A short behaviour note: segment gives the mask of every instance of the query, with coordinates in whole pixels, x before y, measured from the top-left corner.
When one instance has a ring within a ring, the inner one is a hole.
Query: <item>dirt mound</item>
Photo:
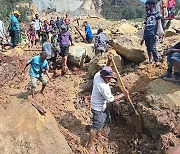
[[[0,53],[0,84],[2,85],[8,82],[13,80],[16,77],[20,76],[24,66],[25,66],[25,60],[19,56],[12,56],[14,57],[5,56],[5,55]]]
[[[53,116],[50,112],[46,112],[45,116],[40,115],[37,111],[30,103],[27,102],[22,104],[18,103],[11,103],[11,105],[5,110],[1,110],[0,117],[1,115],[0,130],[0,153],[12,154],[17,153],[42,153],[46,154],[51,153],[56,153],[71,154],[72,152],[66,141],[64,137],[59,131],[58,126]],[[17,117],[19,118],[14,118]]]

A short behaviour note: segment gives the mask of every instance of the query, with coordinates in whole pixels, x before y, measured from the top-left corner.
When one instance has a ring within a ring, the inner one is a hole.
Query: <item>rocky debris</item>
[[[76,66],[81,66],[83,65],[85,61],[89,61],[94,57],[93,48],[93,44],[92,44],[79,43],[75,44],[75,46],[71,46],[70,49],[70,51],[68,57],[68,63]]]
[[[41,116],[37,110],[28,102],[21,104],[15,103],[10,105],[8,109],[1,111],[0,132],[0,153],[35,153],[33,154],[40,153],[56,153],[71,154],[72,152],[64,137],[59,131],[58,125],[53,116],[50,112],[47,112],[45,116]],[[14,118],[17,117],[19,118]]]
[[[94,57],[90,62],[88,66],[88,73],[90,77],[93,77],[95,74],[96,73],[100,70],[101,70],[102,67],[106,66],[107,62],[108,55],[111,53],[114,55],[114,60],[116,64],[119,71],[120,73],[122,70],[123,62],[123,58],[122,60],[121,56],[118,55],[115,50],[109,50],[109,51],[103,54],[103,56],[98,57]]]
[[[180,20],[173,19],[171,22],[169,29],[170,27],[170,29],[174,29],[177,33],[180,33]]]
[[[133,34],[137,32],[137,29],[133,26],[127,23],[124,23],[118,27],[118,32],[119,32],[124,35],[127,34]]]
[[[141,46],[139,44],[140,39],[138,37],[134,36],[128,36],[124,37],[120,36],[119,37],[115,37],[115,39],[111,40],[110,39],[110,44],[116,52],[120,55],[124,57],[130,61],[136,63],[140,63],[146,60],[147,58],[147,54],[145,48],[144,48]]]
[[[171,36],[176,35],[176,30],[172,29],[168,29],[167,31],[166,29],[165,36],[168,37],[173,37]]]
[[[17,55],[15,56],[9,57],[11,56],[5,56],[5,55],[0,53],[0,84],[2,85],[13,80],[14,78],[19,76],[20,79],[21,77],[21,73],[25,65],[25,60],[18,56]]]
[[[147,95],[149,98],[149,103],[153,103],[150,105],[157,106],[162,103],[163,104],[167,107],[170,108],[175,105],[176,106],[180,106],[180,86],[176,84],[171,83],[160,79],[158,79],[149,83],[149,84],[147,88]]]
[[[15,48],[10,50],[9,50],[6,52],[4,52],[4,55],[8,56],[12,56],[10,57],[18,55],[22,56],[24,54],[24,50],[22,48],[18,47]]]
[[[173,147],[174,147],[180,144],[180,138],[179,140],[180,130],[180,118],[179,116],[180,106],[179,102],[180,98],[180,86],[170,83],[167,82],[160,79],[158,79],[149,83],[146,89],[146,99],[147,107],[139,105],[138,110],[140,112],[143,122],[145,129],[147,129],[151,136],[157,140],[158,140],[158,146],[156,147],[159,151],[163,150],[165,154],[168,148]]]

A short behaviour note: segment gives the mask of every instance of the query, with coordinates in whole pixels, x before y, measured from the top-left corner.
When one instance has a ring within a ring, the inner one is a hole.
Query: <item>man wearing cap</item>
[[[110,66],[112,58],[113,57],[109,56],[107,66],[103,67],[99,72],[95,74],[93,82],[93,89],[91,99],[91,109],[93,116],[92,120],[93,122],[92,126],[91,127],[89,138],[89,141],[87,145],[87,148],[90,154],[93,154],[94,152],[94,141],[95,137],[102,137],[101,133],[101,129],[103,128],[105,123],[109,123],[111,121],[110,118],[110,114],[106,106],[108,102],[118,101],[128,94],[128,91],[126,91],[119,95],[113,96],[111,92],[111,90],[109,84],[113,75],[113,71]]]
[[[18,43],[20,34],[20,25],[18,19],[20,15],[20,14],[16,9],[14,12],[14,16],[12,16],[10,24],[10,31],[11,41],[13,45],[13,47],[16,47]]]

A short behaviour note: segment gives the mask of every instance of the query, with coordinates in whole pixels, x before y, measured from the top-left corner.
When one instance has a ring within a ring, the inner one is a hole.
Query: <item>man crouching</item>
[[[49,67],[48,64],[47,60],[46,60],[48,55],[47,54],[46,52],[43,52],[39,55],[41,56],[36,56],[31,58],[27,63],[23,71],[24,72],[26,68],[29,64],[31,64],[30,71],[31,86],[32,97],[34,97],[36,85],[37,80],[41,81],[42,83],[42,87],[41,92],[43,95],[43,92],[47,84],[47,82],[44,77],[44,71],[50,80],[50,78],[48,72]]]
[[[96,136],[98,137],[102,137],[101,132],[101,130],[104,126],[104,124],[109,122],[110,120],[110,113],[106,107],[107,103],[109,102],[118,101],[128,94],[128,91],[126,91],[119,95],[113,96],[111,92],[111,90],[109,84],[113,75],[113,70],[109,67],[113,57],[109,56],[107,66],[103,67],[99,72],[95,74],[93,84],[93,89],[91,99],[91,109],[93,116],[92,120],[93,122],[92,126],[91,127],[89,138],[89,143],[88,141],[87,148],[89,153],[92,154],[94,153],[94,140]]]

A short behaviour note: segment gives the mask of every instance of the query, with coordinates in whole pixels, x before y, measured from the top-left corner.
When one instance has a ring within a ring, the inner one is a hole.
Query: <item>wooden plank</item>
[[[33,105],[32,106],[36,108],[40,114],[45,115],[46,113],[46,112],[41,106],[36,103],[32,102],[29,102]]]

